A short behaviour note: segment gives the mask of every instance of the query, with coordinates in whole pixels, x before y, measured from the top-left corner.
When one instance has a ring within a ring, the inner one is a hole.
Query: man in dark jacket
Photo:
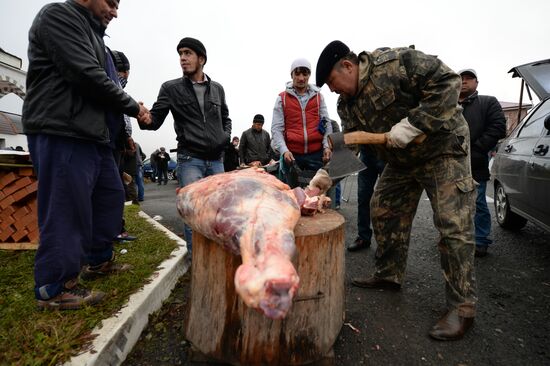
[[[225,149],[224,154],[224,171],[227,172],[231,171],[236,170],[239,165],[239,151],[238,149],[240,140],[238,136],[234,136],[230,144],[229,142]]]
[[[167,185],[168,179],[168,164],[170,160],[170,157],[165,148],[161,147],[159,151],[155,156],[155,160],[157,165],[158,179],[158,185],[161,185],[164,180],[164,185]]]
[[[202,71],[207,60],[207,53],[205,47],[199,40],[189,37],[184,37],[178,44],[176,49],[180,57],[180,62],[183,72],[183,77],[168,81],[161,86],[158,97],[151,110],[152,121],[150,125],[140,124],[140,128],[145,129],[156,130],[161,127],[168,113],[172,113],[178,143],[177,152],[177,171],[179,183],[181,187],[185,186],[207,176],[224,172],[223,159],[223,152],[229,141],[231,134],[231,125],[223,87]],[[190,252],[192,232],[189,226],[185,224],[185,238]]]
[[[475,253],[476,257],[486,256],[488,247],[493,242],[489,237],[491,229],[491,217],[486,198],[486,188],[490,175],[488,167],[490,151],[494,148],[500,139],[506,136],[506,120],[499,102],[494,96],[478,95],[477,89],[478,83],[477,74],[474,69],[466,69],[460,71],[462,82],[459,98],[459,103],[464,108],[463,114],[469,126],[471,145],[471,165],[473,178],[478,182],[475,219],[474,218],[475,228],[476,249]]]
[[[147,110],[123,91],[119,84],[113,61],[103,42],[104,31],[113,17],[117,17],[118,0],[69,0],[64,3],[52,3],[42,8],[36,17],[29,32],[27,94],[23,107],[22,121],[34,167],[38,177],[38,217],[40,233],[40,245],[35,257],[35,294],[40,308],[77,309],[86,304],[95,304],[104,297],[103,293],[82,288],[78,283],[79,273],[91,278],[125,270],[129,267],[114,263],[113,240],[120,232],[124,192],[113,154],[116,136],[120,135],[124,113],[139,118],[145,123],[150,121]]]
[[[152,171],[151,180],[153,182],[155,182],[158,176],[158,171],[156,157],[157,153],[161,150],[157,149],[150,155],[150,163]]]
[[[241,162],[247,165],[255,165],[259,166],[268,164],[271,159],[270,137],[267,131],[263,130],[264,118],[262,114],[257,114],[253,117],[252,127],[242,133],[239,148],[239,154]]]

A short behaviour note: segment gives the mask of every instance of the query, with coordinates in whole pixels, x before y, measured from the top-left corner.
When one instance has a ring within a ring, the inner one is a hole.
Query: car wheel
[[[175,179],[174,175],[174,171],[169,171],[167,174],[167,176],[168,180],[172,180]]]
[[[522,217],[511,211],[510,206],[507,195],[504,188],[501,184],[497,183],[495,193],[494,206],[495,204],[496,219],[499,225],[505,229],[514,230],[518,230],[522,228],[526,225],[527,221],[526,219]]]

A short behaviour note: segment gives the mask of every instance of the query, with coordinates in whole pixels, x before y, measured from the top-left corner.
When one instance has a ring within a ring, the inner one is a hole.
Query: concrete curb
[[[170,258],[159,265],[159,270],[154,273],[152,282],[144,286],[142,290],[130,296],[128,304],[112,317],[103,321],[101,327],[97,327],[91,332],[97,335],[89,351],[74,357],[65,364],[65,366],[103,366],[120,365],[132,349],[148,322],[148,315],[161,308],[163,301],[168,298],[178,279],[189,269],[189,264],[184,260],[187,253],[186,242],[140,210],[139,215],[165,233],[169,238],[177,241],[179,247],[172,252]]]

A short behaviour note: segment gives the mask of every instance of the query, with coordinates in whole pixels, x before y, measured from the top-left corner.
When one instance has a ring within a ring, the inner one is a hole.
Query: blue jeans
[[[380,160],[364,146],[361,146],[360,151],[360,159],[364,164],[368,168],[358,173],[358,214],[357,219],[358,237],[370,243],[372,236],[370,208],[370,201],[373,194],[374,188],[378,178],[382,174],[384,167],[384,163]]]
[[[178,183],[180,187],[184,187],[205,177],[221,173],[224,173],[223,159],[213,160],[204,160],[192,157],[186,154],[178,153],[177,156],[177,168]],[[188,250],[190,253],[192,250],[192,230],[186,223],[184,226],[184,232]]]
[[[303,154],[294,154],[295,161],[299,168],[303,170],[307,170],[316,171],[323,167],[323,151],[322,150],[313,153]]]
[[[340,182],[338,182],[335,187],[335,203],[336,207],[339,207],[341,203],[341,186]]]
[[[49,135],[27,135],[29,149],[38,180],[38,221],[40,233],[40,244],[36,253],[34,270],[36,298],[45,300],[54,297],[61,292],[66,282],[77,277],[83,264],[97,265],[111,259],[113,251],[113,240],[121,231],[121,218],[123,214],[124,192],[119,172],[110,147],[78,139]]]
[[[307,186],[307,177],[312,178],[314,173],[323,166],[322,156],[323,152],[319,150],[319,152],[304,154],[293,154],[295,160],[294,165],[289,165],[286,163],[282,153],[280,158],[279,177],[282,181],[290,186],[290,188],[303,187]],[[296,166],[299,169],[295,169]]]
[[[493,243],[489,237],[491,230],[491,215],[487,204],[486,197],[486,191],[487,181],[483,181],[478,183],[476,205],[476,209],[474,221],[475,225],[475,229],[476,245],[479,246],[485,247]]]
[[[143,169],[142,165],[137,167],[137,172],[134,178],[137,186],[138,196],[138,201],[143,201],[144,199],[144,190],[143,173]]]

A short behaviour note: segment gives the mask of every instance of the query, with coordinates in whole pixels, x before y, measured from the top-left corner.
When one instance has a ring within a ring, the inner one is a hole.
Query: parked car
[[[153,170],[151,166],[150,159],[151,158],[148,158],[143,161],[143,164],[144,178],[148,178],[152,180],[153,182],[156,181],[157,177],[153,177]],[[176,168],[177,164],[175,160],[171,157],[170,156],[170,160],[168,163],[168,179],[171,180],[176,180],[177,178]]]
[[[527,221],[531,221],[550,232],[550,155],[549,151],[550,143],[550,59],[514,67],[511,71],[513,77],[521,77],[528,89],[532,90],[538,97],[540,101],[517,126],[506,139],[502,141],[495,156],[491,169],[494,181],[496,219],[500,226],[517,231],[526,225]]]

